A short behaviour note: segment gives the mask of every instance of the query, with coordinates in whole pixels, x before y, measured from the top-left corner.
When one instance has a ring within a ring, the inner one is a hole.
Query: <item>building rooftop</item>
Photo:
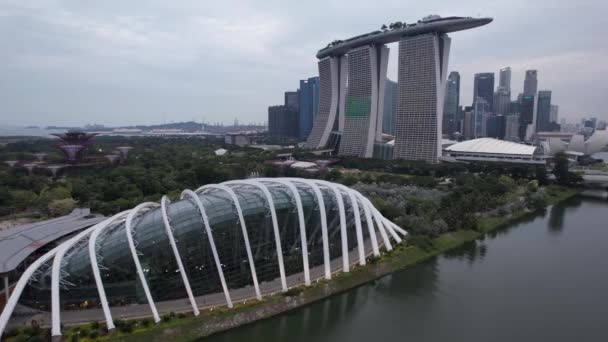
[[[86,208],[79,208],[74,210],[70,214],[57,218],[23,225],[0,231],[0,274],[11,272],[31,254],[43,246],[64,236],[85,228],[89,227],[102,221],[105,217],[90,214],[90,209]]]
[[[490,18],[452,17],[442,18],[438,16],[430,16],[412,24],[405,24],[399,23],[396,27],[391,24],[391,29],[380,30],[357,36],[344,40],[338,40],[334,41],[317,53],[317,58],[321,59],[326,57],[343,55],[349,50],[358,47],[370,44],[386,44],[398,41],[405,36],[414,36],[429,33],[445,33],[469,29],[488,24],[494,19]]]
[[[506,141],[490,138],[480,138],[478,139],[468,140],[450,146],[445,149],[445,151],[452,152],[477,153],[498,154],[523,155],[532,156],[538,147]]]

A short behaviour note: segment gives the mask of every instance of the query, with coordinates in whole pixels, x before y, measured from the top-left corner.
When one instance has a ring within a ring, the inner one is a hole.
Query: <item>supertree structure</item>
[[[69,132],[58,134],[52,134],[62,139],[57,145],[58,148],[61,149],[66,156],[67,162],[72,163],[76,163],[82,160],[83,152],[88,146],[92,144],[91,139],[98,134],[94,133],[88,133],[80,131],[67,131]]]

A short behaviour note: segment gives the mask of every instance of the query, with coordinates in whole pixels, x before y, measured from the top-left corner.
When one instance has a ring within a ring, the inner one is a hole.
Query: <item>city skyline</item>
[[[552,89],[552,101],[560,104],[560,116],[574,122],[585,116],[606,119],[608,115],[600,102],[608,87],[600,82],[589,88],[585,83],[608,75],[608,69],[600,62],[608,53],[602,43],[602,32],[592,28],[606,21],[600,14],[606,5],[598,1],[589,1],[576,12],[584,20],[571,27],[559,25],[575,5],[564,2],[545,2],[527,6],[525,17],[510,3],[488,5],[477,0],[454,4],[435,2],[409,6],[403,16],[395,16],[405,6],[395,2],[382,3],[372,14],[365,6],[341,12],[344,6],[332,3],[323,16],[315,16],[316,25],[309,25],[312,9],[321,4],[258,4],[243,2],[209,5],[186,3],[178,9],[166,8],[162,5],[105,3],[86,8],[42,2],[10,1],[0,6],[0,14],[3,18],[0,50],[5,59],[0,71],[4,81],[0,87],[3,125],[78,125],[93,123],[121,126],[149,122],[187,121],[230,122],[237,116],[241,122],[264,121],[268,105],[281,102],[284,89],[297,89],[299,80],[317,75],[315,53],[333,39],[343,39],[397,20],[413,22],[430,13],[445,16],[463,14],[494,17],[496,21],[488,29],[461,33],[453,49],[448,70],[460,72],[462,104],[467,105],[467,94],[472,94],[473,74],[484,72],[497,72],[506,65],[512,68],[511,90],[512,98],[522,91],[525,69],[538,70],[538,89]],[[388,79],[396,80],[396,44],[390,44]],[[552,29],[535,30],[535,41],[518,39],[525,32],[541,25]],[[564,78],[564,70],[578,70]]]

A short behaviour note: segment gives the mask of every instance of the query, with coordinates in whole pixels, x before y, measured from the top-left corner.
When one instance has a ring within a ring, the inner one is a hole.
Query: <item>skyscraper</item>
[[[443,123],[442,128],[443,134],[447,134],[451,136],[453,133],[457,131],[458,123],[458,118],[457,118],[459,110],[460,75],[457,71],[451,71],[448,77],[446,88]]]
[[[489,112],[493,112],[494,83],[494,73],[479,73],[474,75],[474,86],[473,103],[479,98],[483,98],[486,102],[489,108]]]
[[[492,115],[487,118],[486,124],[486,136],[492,138],[501,139],[501,140],[505,138],[506,128],[506,120],[505,116],[501,115]]]
[[[510,113],[511,105],[510,97],[510,93],[503,87],[499,87],[497,91],[494,94],[494,99],[493,103],[494,113],[498,115],[505,115]]]
[[[388,48],[384,44],[399,41],[397,112],[395,116],[395,140],[393,157],[411,160],[422,160],[430,162],[437,162],[441,153],[441,131],[450,41],[446,33],[464,30],[487,24],[493,20],[489,18],[452,17],[446,18],[431,16],[421,20],[415,25],[401,25],[344,40],[336,40],[318,52],[320,84],[320,98],[319,113],[315,119],[306,143],[307,148],[338,148],[339,154],[366,157],[372,157],[375,146],[384,144],[382,137],[382,128],[385,123],[390,127],[390,119],[384,120]]]
[[[506,116],[505,123],[505,139],[511,141],[518,141],[520,140],[519,135],[519,114],[515,113],[516,114],[510,114]]]
[[[270,136],[286,138],[297,138],[298,130],[298,114],[297,110],[289,106],[283,105],[278,106],[270,106],[268,109],[268,120],[269,134]]]
[[[555,105],[551,104],[550,117],[550,121],[554,123],[557,123],[558,121],[558,112],[559,108],[558,105]]]
[[[384,45],[359,47],[348,51],[347,55],[348,63],[348,87],[346,91],[344,126],[339,151],[339,155],[355,156],[369,158],[373,157],[374,141],[381,141],[384,105],[384,95],[389,49]]]
[[[301,140],[305,140],[308,136],[312,128],[313,121],[318,112],[319,100],[319,77],[312,77],[307,80],[300,80],[299,99],[299,131],[298,138]]]
[[[298,91],[288,91],[284,93],[285,97],[285,106],[290,107],[290,108],[295,110],[299,110],[299,96]]]
[[[551,118],[551,91],[546,90],[542,90],[538,92],[538,99],[536,120],[536,132],[547,132],[552,131]]]
[[[537,70],[527,70],[526,73],[524,83],[524,90],[523,95],[526,96],[535,96],[537,91]]]
[[[487,135],[486,128],[487,120],[491,113],[489,110],[489,105],[485,99],[478,97],[474,103],[473,108],[473,137],[476,138],[486,137]]]
[[[528,126],[536,122],[534,117],[535,97],[534,95],[528,96],[524,95],[521,99],[520,108],[520,115],[519,122],[520,126],[519,131],[519,136],[521,141],[525,141],[527,134]]]
[[[510,67],[506,67],[502,69],[500,69],[499,76],[499,89],[501,88],[508,91],[510,95],[511,89],[511,69]]]
[[[398,89],[397,82],[387,79],[385,87],[384,110],[382,125],[383,127],[383,132],[388,134],[395,135],[395,118],[397,103],[397,97]]]
[[[450,45],[450,38],[444,34],[431,33],[422,35],[401,38],[399,45],[398,79],[399,95],[396,120],[394,159],[421,160],[437,164],[441,152],[441,130],[447,74],[447,68]]]

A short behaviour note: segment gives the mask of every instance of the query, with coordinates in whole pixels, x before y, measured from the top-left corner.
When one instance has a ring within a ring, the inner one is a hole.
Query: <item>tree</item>
[[[556,182],[561,185],[569,185],[570,183],[569,160],[564,152],[558,152],[554,157],[554,162],[553,173],[556,179]]]
[[[72,198],[63,198],[65,199],[52,200],[48,205],[48,209],[49,213],[53,216],[60,216],[69,214],[76,206],[76,201]]]

